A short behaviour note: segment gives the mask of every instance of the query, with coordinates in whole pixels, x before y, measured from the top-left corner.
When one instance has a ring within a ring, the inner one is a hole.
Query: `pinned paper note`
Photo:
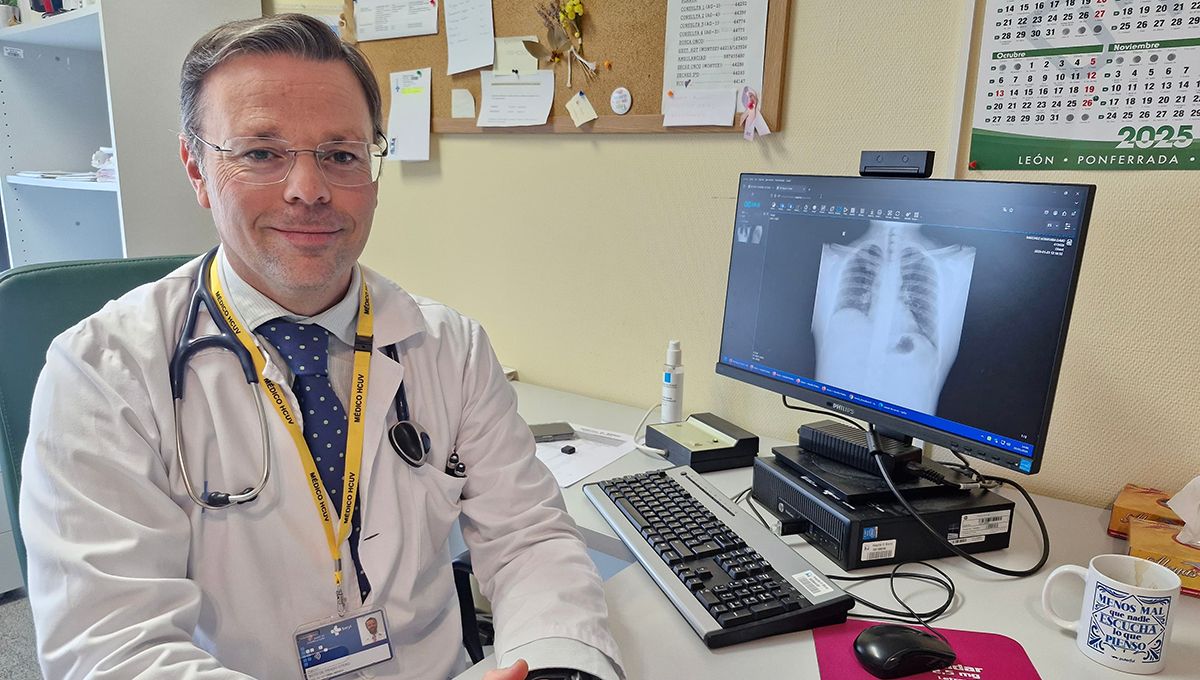
[[[598,116],[584,92],[580,91],[573,97],[567,101],[566,108],[570,115],[576,127],[579,127],[586,123],[596,119]]]
[[[537,41],[537,36],[529,36],[495,38],[495,57],[493,69],[497,74],[514,74],[527,75],[538,70],[538,60],[525,48],[524,41]]]
[[[474,69],[492,64],[494,59],[494,38],[492,4],[492,0],[444,0],[447,43],[447,74],[453,74]]]
[[[469,90],[456,88],[451,90],[451,118],[475,118],[475,101],[473,95]]]
[[[426,68],[409,71],[390,73],[391,105],[388,121],[388,160],[424,161],[429,159],[430,123],[431,112],[430,97],[431,69]]]
[[[480,72],[482,99],[477,127],[504,127],[542,125],[546,123],[553,102],[554,70],[538,70],[528,76],[500,75],[490,71]]]
[[[762,92],[768,4],[768,0],[706,0],[702,5],[692,0],[667,0],[666,33],[664,41],[662,111],[668,110],[668,91],[673,90],[677,94],[687,86],[709,89],[722,88],[739,89],[745,85]]]
[[[700,126],[704,125],[723,126],[732,126],[738,94],[735,89],[702,89],[683,88],[671,91],[664,101],[664,126]]]
[[[358,41],[365,41],[433,34],[437,34],[437,0],[357,0],[354,4],[354,15]]]

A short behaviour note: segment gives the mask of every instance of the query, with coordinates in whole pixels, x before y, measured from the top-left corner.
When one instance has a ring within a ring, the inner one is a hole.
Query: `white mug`
[[[1107,667],[1130,673],[1150,674],[1162,671],[1174,613],[1178,606],[1181,584],[1179,576],[1168,568],[1138,557],[1118,554],[1094,556],[1087,569],[1073,565],[1060,566],[1049,575],[1043,588],[1042,604],[1045,615],[1062,628],[1076,632],[1076,645],[1085,656]],[[1080,619],[1066,620],[1056,615],[1051,606],[1052,583],[1066,574],[1077,576],[1085,582]]]

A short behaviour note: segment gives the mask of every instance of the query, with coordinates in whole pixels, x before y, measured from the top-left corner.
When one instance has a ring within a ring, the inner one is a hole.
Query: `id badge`
[[[321,680],[341,676],[392,659],[393,652],[387,631],[386,618],[382,609],[361,611],[346,617],[336,617],[304,625],[294,635],[301,669],[305,680]]]

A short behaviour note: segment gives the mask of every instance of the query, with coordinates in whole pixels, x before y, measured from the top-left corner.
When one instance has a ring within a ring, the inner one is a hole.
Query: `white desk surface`
[[[1035,497],[1051,534],[1051,556],[1042,571],[1031,577],[1015,579],[992,574],[955,557],[933,561],[953,578],[958,591],[956,605],[935,624],[940,627],[991,632],[1009,636],[1022,644],[1041,676],[1047,680],[1092,680],[1137,677],[1105,668],[1084,657],[1075,646],[1074,636],[1042,618],[1040,596],[1043,582],[1052,569],[1064,564],[1085,564],[1097,553],[1125,553],[1127,543],[1107,536],[1108,510],[1042,497]],[[810,631],[777,636],[709,651],[639,565],[633,564],[605,582],[611,628],[621,650],[628,680],[731,678],[820,678]],[[519,411],[529,423],[563,420],[626,433],[636,426],[644,411],[638,409],[518,382]],[[629,554],[582,493],[582,484],[667,465],[635,451],[563,492],[569,512],[576,519],[590,548],[629,560]],[[1164,680],[1200,678],[1200,599],[1182,597],[1167,652],[1165,670],[1153,678]],[[1014,498],[1018,508],[1009,549],[980,554],[980,558],[1011,568],[1030,567],[1041,553],[1036,524],[1023,499],[1006,487],[1004,493]],[[901,581],[897,589],[913,608],[931,609],[945,597],[938,588]],[[721,490],[732,497],[750,485],[750,467],[704,475]],[[846,573],[795,535],[783,538],[817,568],[835,576]],[[853,592],[875,603],[896,608],[885,580],[850,587]],[[1078,608],[1083,583],[1067,578],[1057,607],[1062,616],[1073,617]],[[462,680],[476,680],[494,664],[490,657],[458,677]],[[854,571],[858,575],[890,571],[890,566]],[[761,455],[770,455],[771,442],[764,441]],[[866,614],[870,611],[858,604],[851,613]]]

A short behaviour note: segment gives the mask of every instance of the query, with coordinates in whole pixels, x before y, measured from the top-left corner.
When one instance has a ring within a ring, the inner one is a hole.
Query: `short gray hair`
[[[199,135],[203,85],[208,73],[221,64],[237,56],[250,54],[265,55],[281,54],[318,61],[343,61],[350,67],[363,90],[372,119],[374,142],[386,142],[382,121],[382,102],[379,88],[366,57],[354,46],[342,41],[331,28],[316,18],[303,14],[291,13],[226,23],[214,29],[199,39],[190,50],[183,63],[180,82],[181,129],[193,154],[199,150],[193,135]]]

